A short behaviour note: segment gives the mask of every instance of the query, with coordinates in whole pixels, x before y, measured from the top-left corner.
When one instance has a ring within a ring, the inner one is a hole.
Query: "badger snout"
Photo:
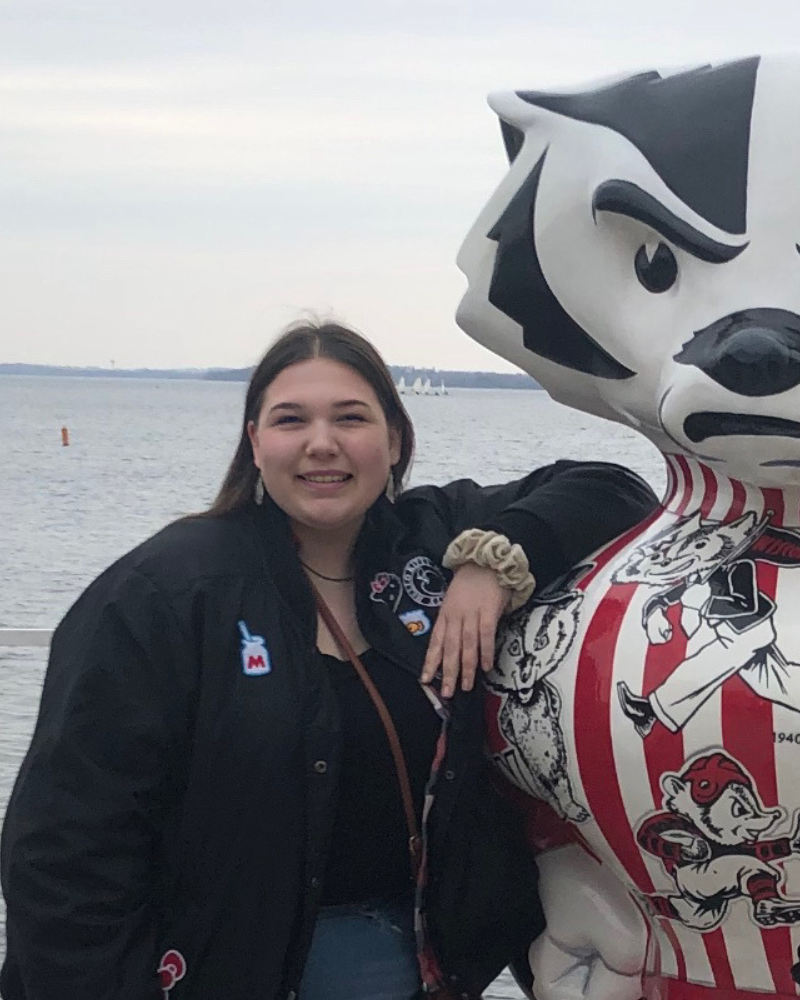
[[[782,309],[762,308],[737,312],[721,319],[694,334],[674,358],[676,362],[698,368],[723,387],[742,396],[757,397],[774,395],[796,387],[800,382],[800,315]]]

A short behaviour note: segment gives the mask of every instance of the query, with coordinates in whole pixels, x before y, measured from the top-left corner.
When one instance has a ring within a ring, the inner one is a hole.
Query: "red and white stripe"
[[[595,823],[582,824],[580,832],[592,850],[643,893],[675,893],[674,884],[659,860],[640,850],[634,833],[642,818],[662,808],[661,776],[667,772],[678,773],[689,758],[721,747],[752,775],[764,807],[784,806],[789,817],[773,834],[783,836],[800,802],[800,746],[774,744],[773,730],[791,725],[800,733],[800,714],[760,698],[737,675],[729,680],[708,700],[680,733],[672,733],[659,725],[642,741],[620,708],[615,685],[623,679],[633,691],[650,694],[685,657],[686,640],[679,624],[679,606],[669,609],[674,638],[663,646],[649,646],[642,625],[642,606],[653,590],[634,584],[611,584],[612,574],[633,547],[682,518],[699,511],[704,519],[733,520],[746,511],[773,511],[772,525],[800,525],[800,490],[761,489],[734,482],[711,469],[683,456],[668,457],[668,490],[660,514],[601,551],[593,571],[578,586],[584,593],[579,659],[559,666],[556,678],[564,695],[564,721],[573,716],[565,731],[575,793],[589,809]],[[800,931],[783,927],[762,930],[753,922],[749,900],[733,900],[720,928],[703,934],[667,919],[657,919],[652,931],[648,995],[657,1000],[737,1000],[754,994],[793,997],[798,995],[790,974],[800,943]],[[788,609],[799,605],[800,567],[783,569],[758,562],[759,589]]]

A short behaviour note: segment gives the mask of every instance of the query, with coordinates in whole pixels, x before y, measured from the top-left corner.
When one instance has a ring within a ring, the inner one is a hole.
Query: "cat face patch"
[[[389,605],[395,612],[403,594],[403,588],[400,578],[395,574],[383,571],[376,574],[370,584],[370,600],[377,603],[383,603]]]

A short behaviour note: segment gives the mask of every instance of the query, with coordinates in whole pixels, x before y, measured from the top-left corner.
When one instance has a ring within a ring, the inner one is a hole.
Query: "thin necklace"
[[[302,566],[309,572],[319,578],[329,582],[352,582],[355,576],[335,577],[325,575],[317,571],[301,560],[299,560]]]

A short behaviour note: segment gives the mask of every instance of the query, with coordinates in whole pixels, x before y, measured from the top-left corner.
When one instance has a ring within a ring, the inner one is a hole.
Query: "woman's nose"
[[[310,434],[306,445],[308,453],[321,453],[330,454],[335,453],[338,449],[338,445],[333,427],[326,421],[315,421],[310,428]]]

